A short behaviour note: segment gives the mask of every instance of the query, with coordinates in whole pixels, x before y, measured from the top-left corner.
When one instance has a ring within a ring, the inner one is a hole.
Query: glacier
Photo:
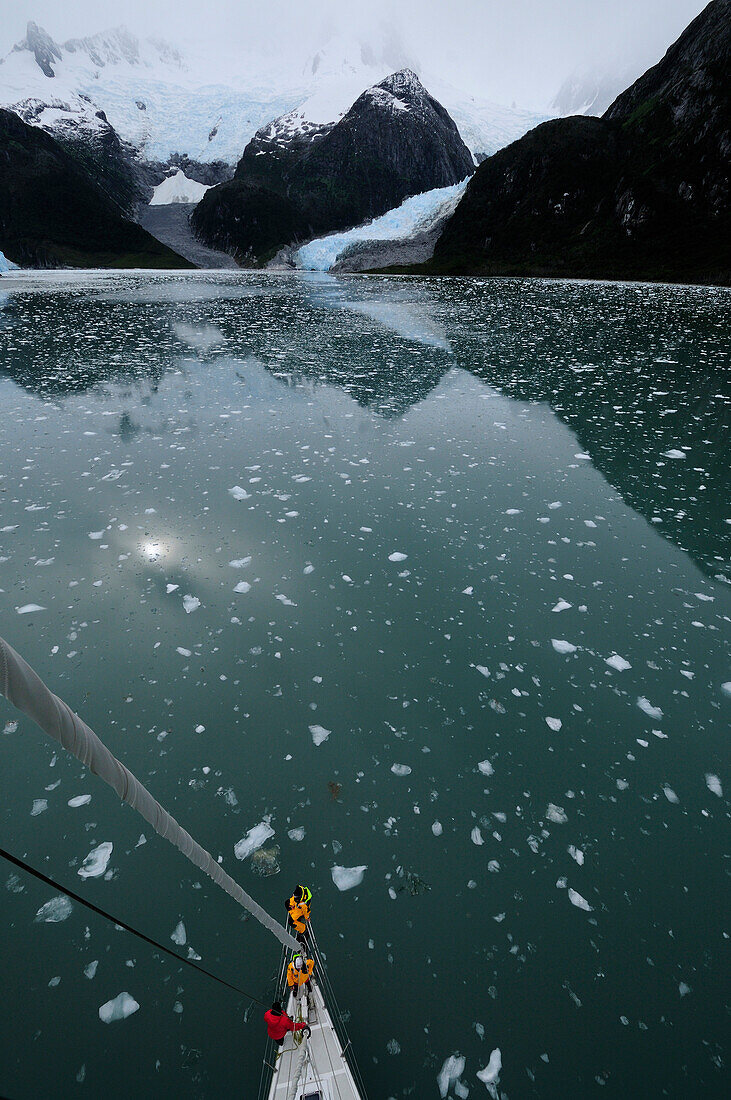
[[[17,265],[8,259],[1,250],[0,252],[0,274],[4,274],[17,269]]]
[[[57,136],[84,133],[101,136],[111,127],[145,162],[166,162],[181,154],[203,163],[222,162],[235,166],[249,140],[264,125],[295,111],[303,127],[337,122],[362,92],[393,72],[407,66],[418,73],[429,90],[448,110],[477,161],[517,139],[548,116],[463,93],[434,72],[426,71],[402,50],[361,42],[351,35],[334,36],[301,69],[258,56],[254,51],[235,50],[230,58],[207,57],[200,43],[185,55],[160,39],[140,38],[121,27],[89,37],[51,44],[56,53],[50,60],[52,78],[38,64],[30,40],[20,43],[0,61],[0,104]]]
[[[460,200],[468,183],[469,177],[457,184],[442,188],[437,188],[408,198],[399,206],[363,225],[316,239],[301,247],[294,255],[295,266],[302,270],[329,271],[346,250],[355,243],[366,241],[402,241],[430,231],[453,212]]]

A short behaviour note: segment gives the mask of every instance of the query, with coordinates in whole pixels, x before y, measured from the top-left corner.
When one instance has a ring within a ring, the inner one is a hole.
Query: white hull
[[[290,1033],[286,1036],[278,1058],[270,1063],[275,1068],[267,1100],[366,1100],[357,1087],[337,1036],[319,985],[313,980],[310,996],[302,994],[297,1002],[291,994],[286,1012],[295,1020],[307,1020],[312,1035],[297,1045],[300,1036]],[[276,1058],[276,1046],[270,1058]]]

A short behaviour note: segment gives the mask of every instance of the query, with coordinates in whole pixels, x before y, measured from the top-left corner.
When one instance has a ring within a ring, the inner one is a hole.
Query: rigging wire
[[[179,955],[173,950],[153,939],[119,918],[107,912],[44,874],[0,847],[0,857],[72,899],[81,905],[119,926],[159,950],[172,957],[178,962],[187,965],[233,991],[267,1008],[265,1002],[192,961]]]

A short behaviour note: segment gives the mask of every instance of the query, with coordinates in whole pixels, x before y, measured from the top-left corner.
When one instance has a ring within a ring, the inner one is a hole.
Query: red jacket
[[[269,1010],[263,1015],[267,1025],[268,1035],[272,1040],[277,1041],[283,1039],[287,1032],[293,1032],[303,1030],[307,1025],[305,1021],[296,1023],[284,1012],[277,1014]]]

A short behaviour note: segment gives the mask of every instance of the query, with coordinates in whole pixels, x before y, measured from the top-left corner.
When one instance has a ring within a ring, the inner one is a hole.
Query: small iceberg
[[[73,909],[71,901],[64,896],[58,895],[42,905],[36,914],[34,919],[36,923],[40,922],[51,923],[59,923],[67,919],[70,915]]]
[[[237,859],[244,860],[263,845],[267,840],[275,835],[275,831],[269,823],[270,819],[266,817],[263,821],[251,828],[243,838],[234,845],[234,853]]]
[[[346,891],[360,885],[368,865],[352,867],[347,867],[335,865],[331,869],[332,878],[334,883],[341,892]]]
[[[140,1006],[138,1002],[127,992],[123,991],[114,998],[108,1001],[99,1008],[99,1016],[101,1021],[108,1024],[109,1023],[125,1019],[139,1010]]]
[[[85,858],[81,867],[77,872],[79,876],[85,879],[101,877],[106,871],[113,849],[113,842],[103,842],[91,851]]]

